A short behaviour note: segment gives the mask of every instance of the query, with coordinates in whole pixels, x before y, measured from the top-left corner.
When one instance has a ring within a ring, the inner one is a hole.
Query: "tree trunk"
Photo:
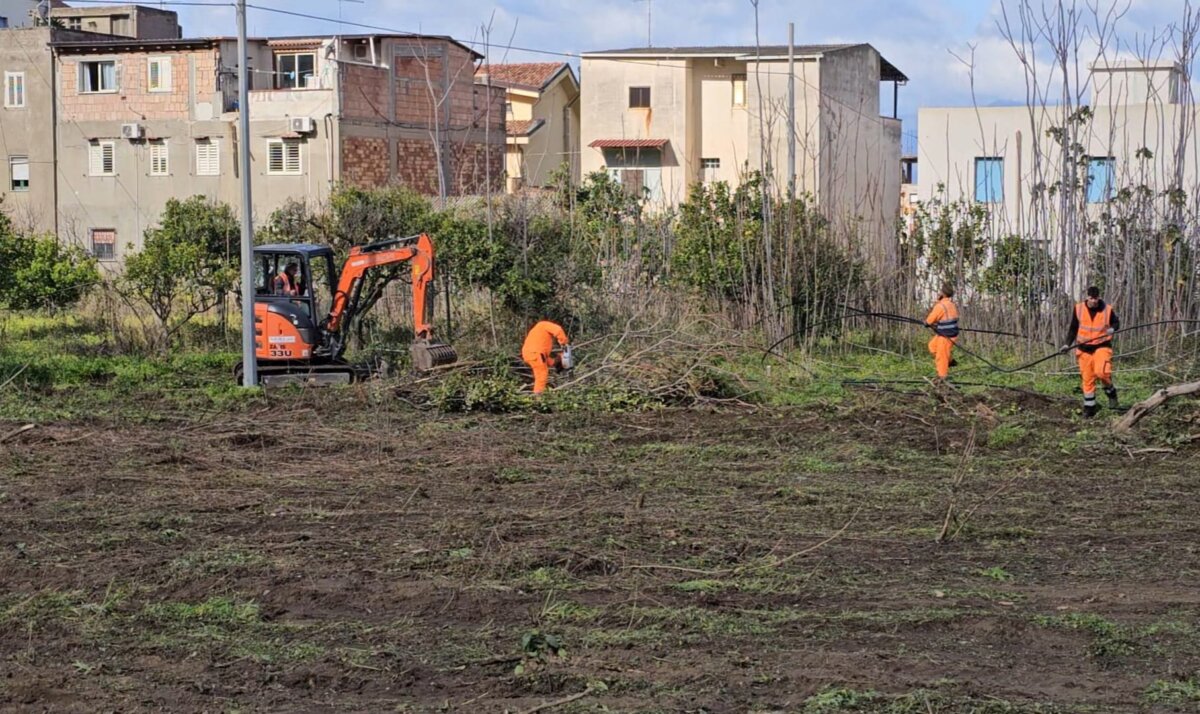
[[[1174,385],[1160,390],[1141,402],[1133,406],[1117,423],[1114,427],[1114,431],[1118,433],[1127,433],[1144,417],[1167,401],[1175,397],[1196,394],[1200,393],[1200,381]]]

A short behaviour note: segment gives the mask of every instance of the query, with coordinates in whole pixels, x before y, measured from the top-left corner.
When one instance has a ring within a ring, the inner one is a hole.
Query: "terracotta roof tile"
[[[542,126],[544,122],[541,118],[534,120],[510,120],[506,122],[506,131],[508,136],[519,137],[529,136]]]
[[[547,63],[522,63],[487,65],[482,65],[476,72],[477,77],[489,75],[492,83],[496,85],[518,87],[539,90],[543,88],[565,67],[566,63],[551,62]]]
[[[588,146],[592,148],[660,148],[664,146],[668,143],[668,139],[598,139],[591,142]]]

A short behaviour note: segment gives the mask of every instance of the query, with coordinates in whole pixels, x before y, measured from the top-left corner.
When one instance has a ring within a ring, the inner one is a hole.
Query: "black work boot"
[[[1115,387],[1109,387],[1105,391],[1108,401],[1108,407],[1115,410],[1120,408],[1118,393]]]
[[[1095,417],[1098,411],[1098,406],[1093,404],[1091,405],[1085,405],[1083,409],[1083,418],[1091,418]]]

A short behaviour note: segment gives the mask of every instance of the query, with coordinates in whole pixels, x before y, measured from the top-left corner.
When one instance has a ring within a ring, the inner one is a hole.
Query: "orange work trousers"
[[[952,357],[952,352],[956,339],[939,335],[935,335],[928,344],[928,349],[933,356],[938,377],[944,379],[948,376]]]
[[[523,353],[522,358],[530,367],[532,371],[534,379],[533,390],[533,394],[540,394],[545,391],[548,383],[549,369],[551,362],[549,357],[540,353]]]
[[[1094,396],[1097,379],[1106,386],[1111,387],[1112,383],[1112,358],[1113,354],[1111,348],[1099,348],[1093,354],[1077,350],[1077,358],[1082,380],[1082,387],[1085,397]]]

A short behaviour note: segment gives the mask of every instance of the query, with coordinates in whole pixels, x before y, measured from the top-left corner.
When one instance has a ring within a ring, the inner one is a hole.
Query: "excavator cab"
[[[330,309],[337,279],[333,252],[329,247],[298,244],[275,244],[256,247],[254,251],[255,267],[255,288],[256,350],[259,361],[307,360],[321,357],[321,324]],[[285,270],[292,264],[298,266],[294,278],[285,275]]]

